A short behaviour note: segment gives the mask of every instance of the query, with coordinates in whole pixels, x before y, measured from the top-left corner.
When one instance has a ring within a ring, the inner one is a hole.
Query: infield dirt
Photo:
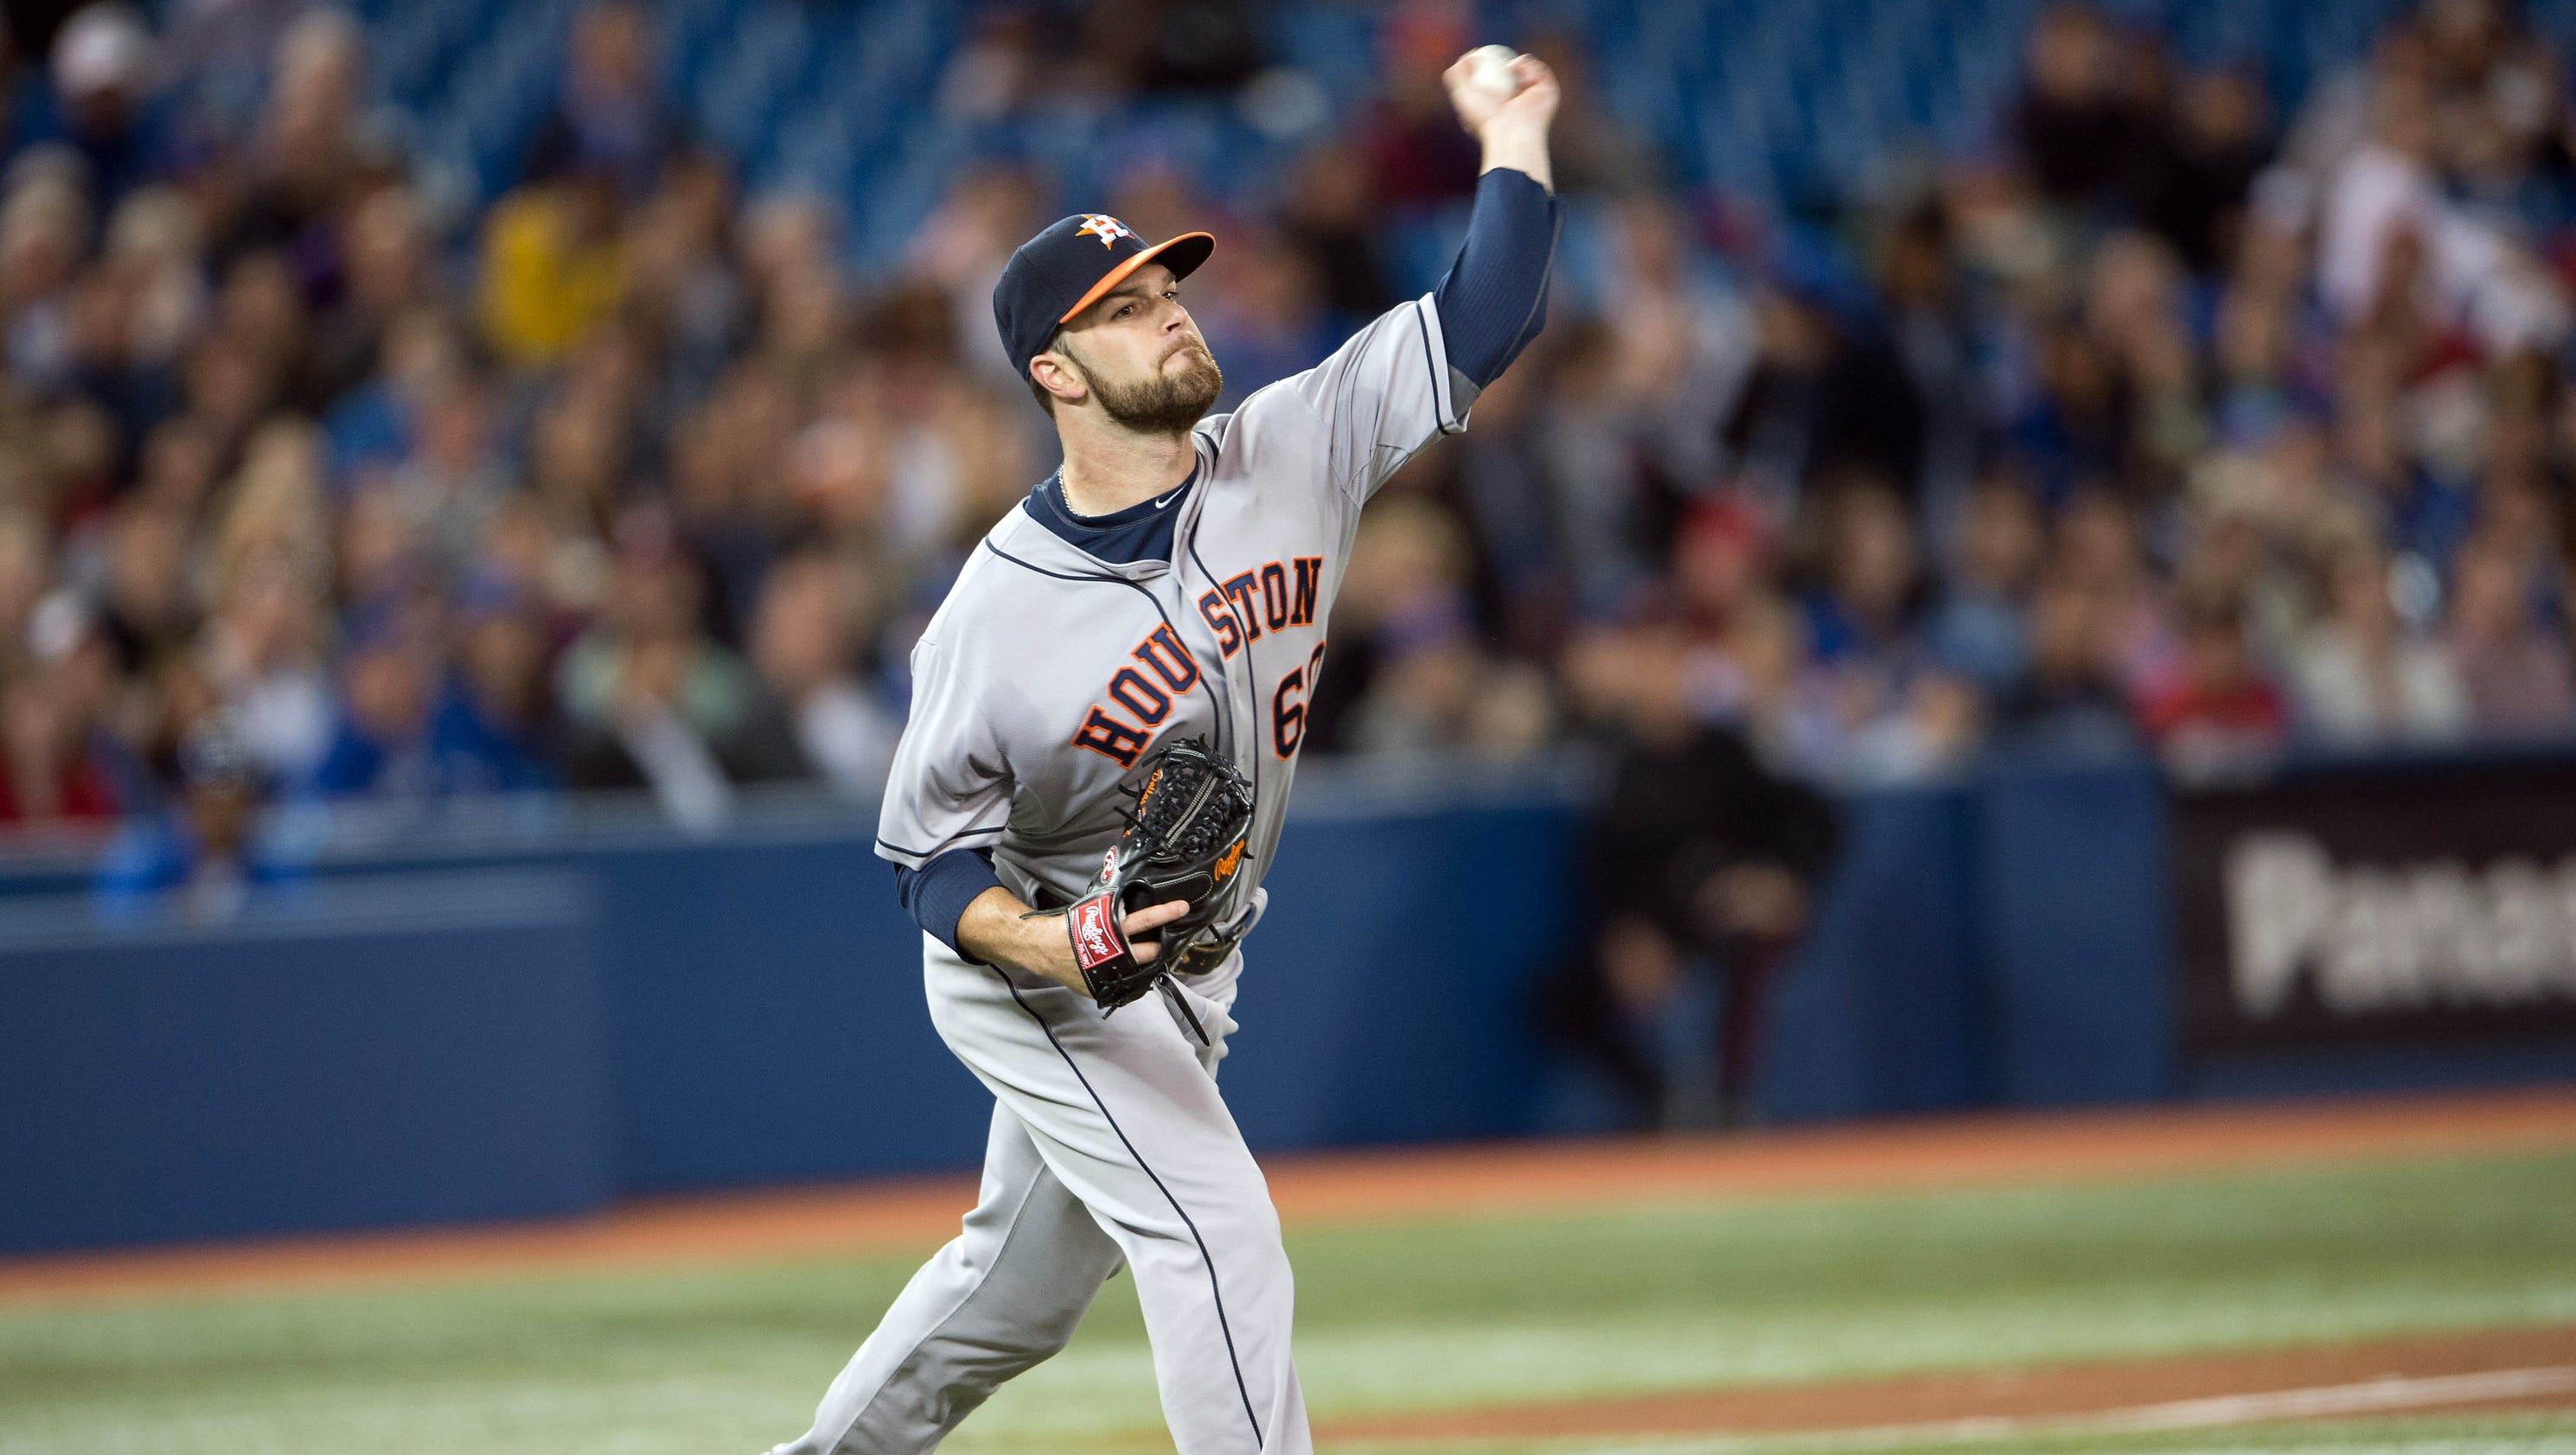
[[[1970,1436],[1981,1426],[1992,1437],[2062,1424],[2126,1429],[2222,1427],[2271,1419],[2395,1412],[2576,1409],[2576,1327],[2545,1327],[2347,1344],[1707,1391],[1481,1407],[1470,1411],[1397,1415],[1324,1422],[1316,1434],[1328,1442],[1433,1442],[1853,1431]]]
[[[1491,1144],[1263,1158],[1282,1221],[1297,1226],[1542,1213],[1647,1202],[1884,1192],[2116,1180],[2247,1168],[2576,1146],[2576,1087],[2504,1093],[1917,1119],[1741,1135]],[[167,1296],[203,1291],[398,1283],[926,1249],[948,1238],[976,1194],[973,1177],[958,1176],[796,1189],[633,1200],[599,1215],[544,1222],[0,1258],[0,1302]]]
[[[2576,1089],[2504,1094],[1921,1120],[1715,1138],[1513,1144],[1266,1159],[1275,1198],[1291,1229],[1545,1215],[1592,1208],[2137,1180],[2243,1170],[2576,1148]],[[2576,1411],[2576,1326],[2554,1324],[2335,1344],[1502,1404],[1323,1420],[1317,1434],[1329,1446],[1387,1447],[1845,1433],[1961,1444],[2039,1431],[2205,1428],[2283,1418],[2532,1409]],[[916,1252],[945,1239],[975,1194],[971,1179],[942,1179],[639,1201],[593,1217],[547,1223],[0,1259],[0,1302],[61,1305],[243,1292],[399,1285]],[[1163,1437],[1141,1429],[1115,1446],[1156,1447]]]

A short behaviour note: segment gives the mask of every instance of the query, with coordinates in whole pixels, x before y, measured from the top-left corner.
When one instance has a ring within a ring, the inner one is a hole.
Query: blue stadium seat
[[[1762,207],[1833,189],[1871,186],[1890,159],[1926,148],[1953,151],[1989,140],[2017,81],[2022,36],[2045,0],[1498,0],[1479,14],[1489,35],[1570,28],[1588,45],[1610,111],[1658,140],[1678,178]],[[1255,135],[1222,106],[1145,101],[1122,117],[1039,117],[966,135],[940,120],[935,103],[941,69],[969,29],[980,0],[660,0],[664,77],[688,126],[736,160],[748,183],[834,190],[851,215],[853,258],[886,261],[937,199],[951,170],[976,156],[1019,156],[1068,192],[1093,197],[1114,180],[1101,149],[1149,146],[1220,194],[1251,194],[1270,184],[1293,150]],[[483,195],[506,186],[551,101],[571,20],[584,0],[356,0],[372,36],[379,93],[416,113],[423,150],[469,172]],[[2121,21],[2161,28],[2182,65],[2257,63],[2283,106],[2364,53],[2374,32],[2402,0],[2106,0]],[[1274,60],[1309,74],[1343,118],[1367,104],[1376,84],[1381,9],[1351,0],[1287,0],[1264,11]],[[2527,0],[2530,21],[2562,42],[2576,35],[2576,0]],[[1441,252],[1427,242],[1396,251],[1428,258]]]

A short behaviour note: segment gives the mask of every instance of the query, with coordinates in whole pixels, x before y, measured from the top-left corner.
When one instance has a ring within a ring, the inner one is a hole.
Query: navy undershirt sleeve
[[[1481,388],[1498,377],[1543,327],[1549,273],[1557,231],[1557,204],[1553,194],[1523,171],[1495,167],[1480,176],[1464,246],[1434,295],[1451,365]]]
[[[962,956],[966,954],[957,942],[957,925],[966,907],[987,889],[1000,886],[988,850],[960,848],[941,853],[916,870],[896,867],[898,900],[923,929]]]

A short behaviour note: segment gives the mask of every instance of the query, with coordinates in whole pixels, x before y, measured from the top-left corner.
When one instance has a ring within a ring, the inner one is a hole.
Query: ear
[[[1029,364],[1029,374],[1037,386],[1061,404],[1078,405],[1088,398],[1088,381],[1070,359],[1058,351],[1051,349],[1034,357]]]

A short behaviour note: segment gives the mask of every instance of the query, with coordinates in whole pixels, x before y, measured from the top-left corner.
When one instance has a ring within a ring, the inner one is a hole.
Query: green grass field
[[[1321,1228],[1291,1234],[1300,1295],[1299,1360],[1316,1417],[2050,1361],[2281,1345],[2576,1320],[2576,1153],[2278,1171],[2121,1185],[1660,1205],[1603,1213]],[[0,1307],[0,1452],[14,1455],[749,1455],[800,1431],[816,1397],[915,1263],[898,1257],[572,1276],[417,1288]],[[1164,1449],[1133,1291],[1123,1277],[1108,1288],[1073,1348],[998,1395],[946,1447],[962,1452]],[[2264,1425],[2216,1433],[2020,1438],[1978,1446],[2015,1452],[2576,1452],[2576,1414],[2519,1413]],[[1547,1451],[1858,1451],[1920,1447],[1800,1436],[1759,1440],[1553,1442]],[[1481,1455],[1541,1447],[1486,1444],[1338,1447]]]

